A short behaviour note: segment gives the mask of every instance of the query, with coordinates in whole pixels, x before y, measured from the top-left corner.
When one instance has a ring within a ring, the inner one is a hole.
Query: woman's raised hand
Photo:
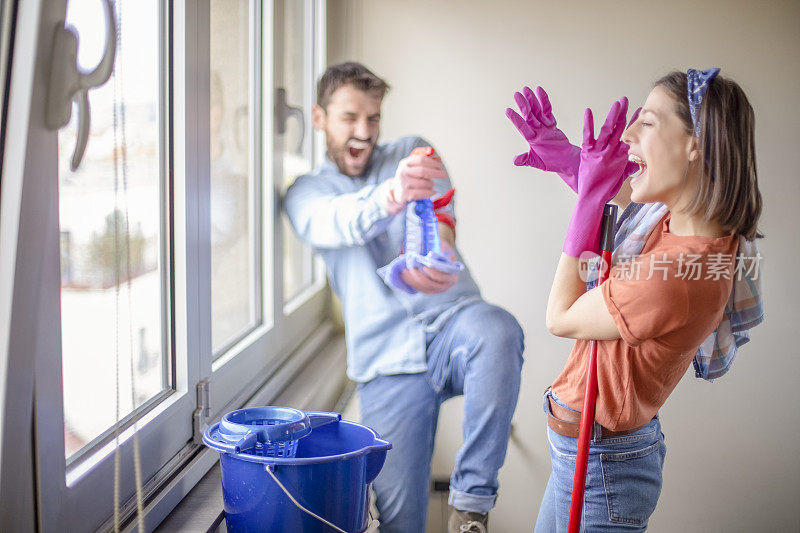
[[[578,181],[578,200],[570,222],[563,250],[567,255],[578,257],[585,251],[596,252],[599,243],[600,227],[604,206],[616,195],[627,176],[624,171],[628,163],[628,146],[620,140],[625,129],[628,99],[624,97],[612,105],[611,109],[597,137],[594,136],[594,121],[592,112],[587,107],[584,118],[583,141],[580,156],[580,163]]]
[[[529,151],[516,156],[513,163],[518,166],[529,166],[543,170],[556,172],[573,191],[577,192],[581,149],[571,144],[564,133],[556,127],[556,122],[548,96],[544,89],[537,87],[535,93],[527,86],[513,95],[522,115],[510,108],[505,109],[507,116],[529,144]],[[629,162],[623,170],[623,176],[627,177],[639,170],[637,164]],[[633,115],[628,126],[635,122],[641,109],[640,107]]]
[[[565,134],[556,127],[556,122],[547,93],[541,87],[537,87],[535,93],[527,86],[513,95],[522,115],[510,108],[506,108],[506,115],[530,145],[530,150],[515,157],[514,164],[518,166],[529,166],[543,170],[557,172],[572,190],[577,191],[578,168],[580,163],[580,148],[570,144]]]
[[[615,196],[626,177],[623,172],[628,163],[628,145],[621,141],[622,134],[626,127],[626,119],[628,104],[628,99],[624,97],[613,104],[597,138],[594,137],[594,121],[591,109],[587,108],[584,115],[583,140],[580,156],[580,165],[578,183],[578,193],[579,201],[583,199],[594,201],[604,205]]]

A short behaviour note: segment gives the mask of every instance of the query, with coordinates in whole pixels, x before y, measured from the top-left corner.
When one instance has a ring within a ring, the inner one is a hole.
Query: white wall
[[[387,0],[329,0],[330,62],[351,59],[363,61],[393,86],[383,106],[383,139],[411,133],[425,135],[442,154],[457,189],[458,239],[460,248],[487,299],[511,310],[526,332],[526,361],[513,438],[501,476],[500,498],[490,520],[494,531],[531,531],[550,467],[540,395],[561,369],[573,343],[550,336],[543,325],[546,301],[574,196],[555,176],[512,165],[513,156],[527,147],[503,113],[515,90],[539,83],[549,91],[557,119],[568,136],[578,143],[583,110],[588,105],[602,118],[613,100],[626,94],[633,104],[643,102],[653,81],[671,69],[719,67],[743,86],[756,110],[759,179],[765,207],[762,223],[767,322],[757,328],[729,375],[712,385],[687,374],[661,413],[668,446],[663,492],[650,531],[796,531],[800,528],[797,507],[800,502],[800,365],[796,337],[800,316],[798,281],[800,202],[800,114],[797,107],[800,90],[800,4],[792,2],[733,0],[703,1],[511,2]],[[460,439],[461,400],[452,400],[442,411],[434,461],[434,472],[448,477]]]

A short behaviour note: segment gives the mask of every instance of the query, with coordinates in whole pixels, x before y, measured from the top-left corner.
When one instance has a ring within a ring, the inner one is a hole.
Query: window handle
[[[107,82],[113,71],[117,46],[117,30],[112,0],[102,0],[106,24],[106,39],[103,57],[95,69],[89,72],[84,72],[77,63],[78,45],[78,31],[71,25],[56,27],[51,57],[50,76],[45,121],[48,129],[59,130],[69,123],[72,111],[72,101],[76,102],[78,111],[78,135],[71,162],[71,170],[75,171],[80,164],[85,152],[91,125],[88,95],[89,90],[100,86]]]
[[[293,117],[297,119],[301,128],[300,133],[300,137],[296,151],[297,153],[302,155],[303,151],[303,143],[305,135],[305,122],[302,109],[298,107],[290,106],[287,100],[285,88],[278,88],[276,92],[275,107],[275,126],[277,133],[283,135],[286,131],[286,123],[289,118]]]

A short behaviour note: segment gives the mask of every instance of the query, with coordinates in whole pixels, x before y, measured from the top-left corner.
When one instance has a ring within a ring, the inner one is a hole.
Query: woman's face
[[[674,99],[668,91],[657,86],[650,93],[637,120],[626,129],[621,139],[630,146],[629,160],[639,163],[641,170],[630,179],[632,189],[631,200],[640,203],[661,202],[672,208],[676,207],[683,192],[691,189],[684,183],[690,163],[698,158],[697,142],[693,135],[687,132],[683,122],[676,112]]]

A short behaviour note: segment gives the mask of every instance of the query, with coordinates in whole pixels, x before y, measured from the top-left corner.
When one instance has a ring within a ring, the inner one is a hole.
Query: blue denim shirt
[[[375,271],[391,261],[400,254],[404,232],[404,215],[389,216],[378,200],[377,186],[394,175],[400,160],[408,156],[415,147],[430,146],[425,140],[418,137],[404,137],[395,141],[377,145],[363,176],[354,178],[341,174],[335,164],[327,159],[310,174],[299,177],[288,190],[284,202],[285,210],[294,229],[301,239],[311,245],[324,261],[331,286],[342,302],[348,352],[348,375],[353,381],[366,382],[380,374],[416,373],[426,371],[426,335],[437,332],[454,313],[466,305],[480,300],[480,293],[467,268],[460,272],[457,284],[445,293],[429,295],[420,293],[411,295],[388,287]],[[434,180],[438,196],[450,188],[450,180]],[[455,250],[460,262],[465,262]]]

